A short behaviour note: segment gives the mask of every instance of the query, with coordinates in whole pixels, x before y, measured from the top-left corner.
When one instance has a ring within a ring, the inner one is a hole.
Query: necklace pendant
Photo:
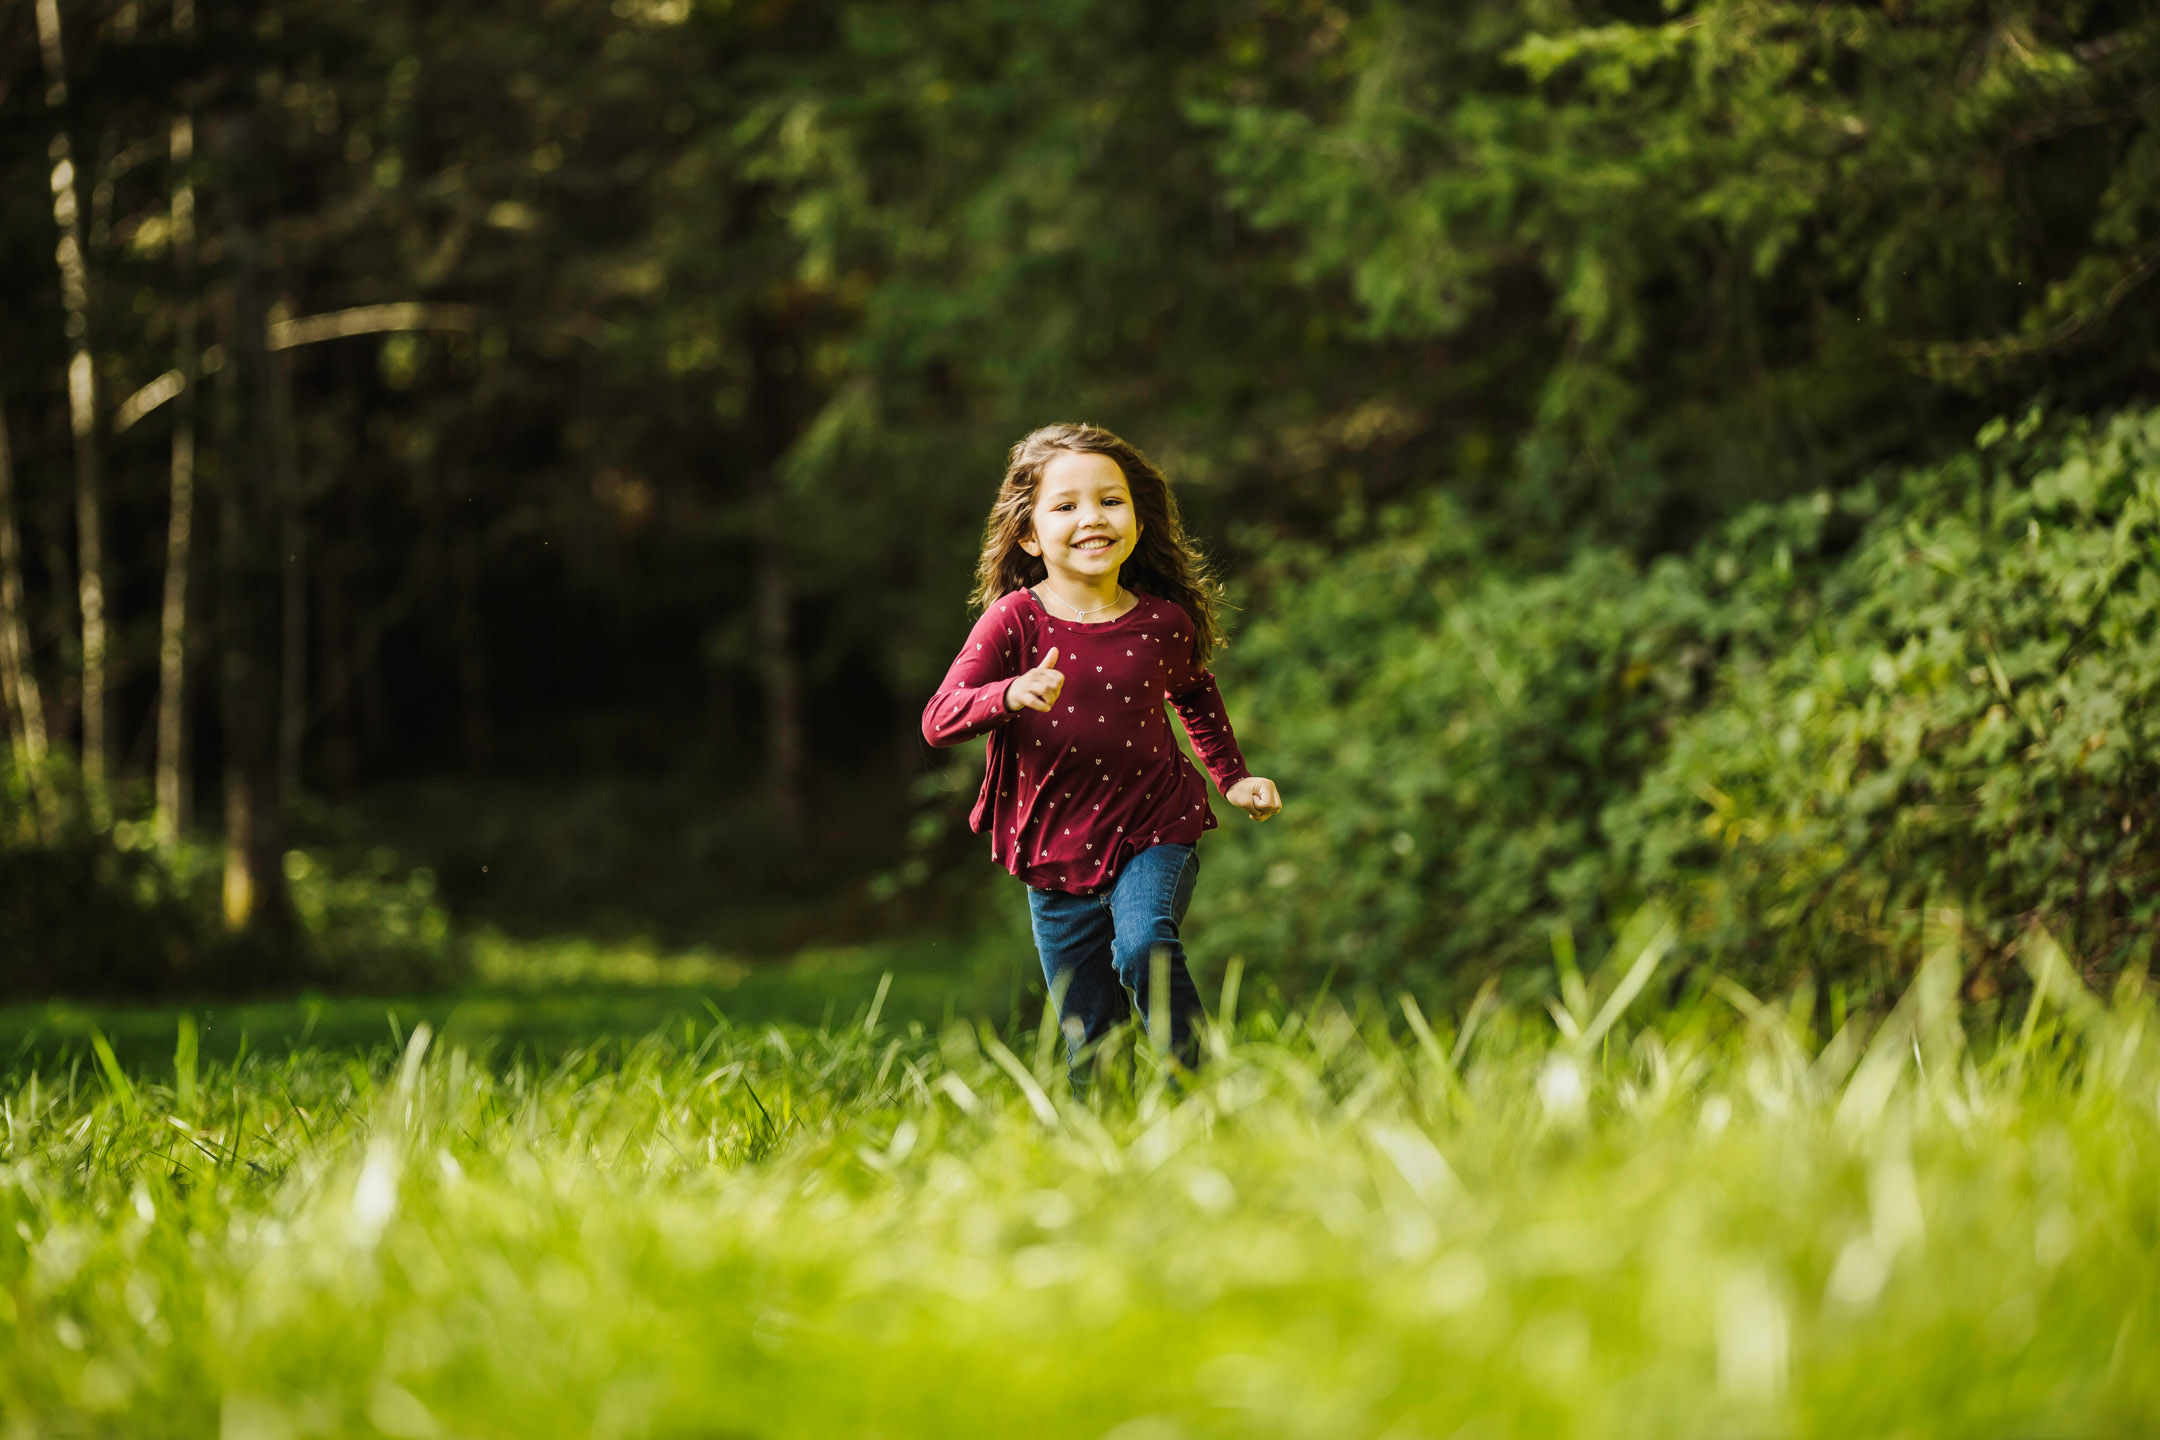
[[[1083,610],[1063,600],[1061,596],[1056,596],[1054,591],[1050,595],[1075,616],[1083,621],[1087,616],[1113,608],[1123,600],[1122,588],[1117,597],[1105,605]]]

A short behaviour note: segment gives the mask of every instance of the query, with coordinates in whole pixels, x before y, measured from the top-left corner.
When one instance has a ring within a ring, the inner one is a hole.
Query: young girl
[[[1170,732],[1162,702],[1169,701],[1227,801],[1263,821],[1282,807],[1274,782],[1248,774],[1207,662],[1218,637],[1213,592],[1162,473],[1133,446],[1099,427],[1067,424],[1039,428],[1014,447],[986,528],[974,599],[985,610],[923,715],[923,736],[934,746],[953,746],[984,732],[991,736],[983,786],[969,821],[976,832],[990,831],[993,857],[1028,884],[1033,934],[1073,1060],[1128,1013],[1127,988],[1147,1021],[1166,1013],[1170,1053],[1192,1064],[1193,1021],[1202,1011],[1178,936],[1197,872],[1196,842],[1215,823],[1202,782]],[[1149,993],[1158,974],[1166,979],[1166,996]]]

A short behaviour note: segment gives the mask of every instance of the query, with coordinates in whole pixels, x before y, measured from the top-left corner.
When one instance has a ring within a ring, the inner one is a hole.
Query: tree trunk
[[[179,312],[175,326],[176,366],[182,379],[173,421],[170,466],[168,528],[159,643],[159,685],[155,785],[155,831],[160,847],[171,852],[189,821],[186,751],[186,689],[190,583],[192,567],[199,337],[195,279],[193,160],[194,128],[192,115],[183,110],[173,117],[169,150],[171,173],[171,239],[175,260]],[[172,22],[176,38],[184,41],[194,28],[190,0],[176,0]]]
[[[266,342],[266,249],[255,198],[264,182],[256,116],[240,110],[223,116],[220,139],[229,147],[230,210],[224,245],[231,262],[231,333],[226,337],[228,393],[244,419],[233,427],[233,445],[220,447],[220,567],[221,711],[225,742],[225,916],[230,929],[289,933],[294,921],[283,869],[285,835],[278,749],[278,669],[282,643],[280,537],[275,430],[276,386]]]
[[[159,670],[155,789],[155,834],[161,847],[170,852],[191,820],[187,757],[187,679],[190,587],[193,550],[195,443],[191,381],[188,413],[176,426],[172,447],[166,563],[160,619]]]
[[[271,407],[269,425],[279,530],[281,640],[279,671],[278,770],[281,788],[288,794],[299,791],[305,739],[308,726],[308,558],[304,498],[300,493],[293,388],[293,362],[289,352],[280,351],[266,357],[271,373]]]
[[[19,761],[31,766],[41,763],[47,747],[41,693],[31,662],[31,643],[25,617],[26,597],[23,587],[21,545],[15,514],[11,446],[4,413],[0,411],[0,666],[4,666],[12,739]]]
[[[42,697],[31,658],[31,641],[24,611],[27,601],[23,583],[21,544],[15,516],[11,451],[4,413],[0,411],[0,676],[4,676],[13,750],[33,794],[40,820],[48,828],[57,819],[43,770],[47,739]]]
[[[351,538],[340,536],[340,527],[334,522],[326,527],[324,553],[317,574],[321,653],[325,656],[319,704],[324,722],[323,760],[331,794],[340,801],[349,797],[357,781],[358,760],[353,701],[354,676],[360,663],[350,593],[354,568],[350,560]]]
[[[68,391],[75,453],[78,595],[81,623],[81,708],[83,777],[93,823],[101,828],[110,821],[106,785],[106,646],[105,593],[102,557],[102,498],[101,455],[97,425],[96,373],[90,343],[90,297],[76,172],[68,130],[57,125],[50,147],[51,179],[59,238],[56,252],[71,352]],[[36,12],[45,72],[47,105],[57,117],[65,108],[68,93],[64,46],[57,0],[36,0]]]
[[[361,757],[365,759],[383,754],[391,746],[390,706],[384,669],[380,662],[379,644],[370,646],[364,642],[355,646],[354,680],[357,688],[361,726]]]
[[[785,505],[778,468],[788,443],[785,389],[775,357],[781,336],[762,316],[752,316],[748,335],[751,353],[751,412],[756,430],[751,459],[758,468],[752,482],[754,541],[754,617],[763,706],[766,787],[779,841],[791,850],[799,847],[804,835],[803,769],[804,745],[801,709],[801,668],[795,653],[792,620],[794,594],[787,561]]]
[[[80,696],[79,669],[81,630],[73,623],[80,595],[74,582],[73,564],[65,538],[70,531],[70,495],[50,491],[40,499],[35,516],[24,516],[38,536],[49,589],[49,602],[45,608],[44,641],[58,657],[59,670],[48,705],[47,724],[48,742],[73,730]],[[26,496],[24,510],[32,508]]]
[[[760,484],[755,582],[756,629],[764,703],[765,779],[774,814],[777,837],[792,849],[803,839],[801,677],[792,639],[792,591],[785,554],[777,483],[769,475]]]
[[[479,544],[471,523],[459,524],[452,557],[452,574],[455,598],[454,631],[458,651],[464,756],[472,769],[485,769],[492,758],[492,729],[487,703],[486,667],[479,611]]]

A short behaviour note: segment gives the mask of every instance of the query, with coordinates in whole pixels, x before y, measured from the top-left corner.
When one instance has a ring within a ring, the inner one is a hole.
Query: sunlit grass
[[[2140,991],[2103,1004],[2054,962],[2036,965],[2044,998],[2022,1029],[1967,1041],[1940,958],[1895,1013],[1818,1044],[1790,1009],[1742,994],[1628,1028],[1619,967],[1548,1015],[1481,1005],[1453,1025],[1376,1001],[1255,1015],[1218,1030],[1203,1074],[1180,1086],[1127,1037],[1085,1104],[1065,1090],[1053,1032],[893,1029],[881,1015],[819,1030],[683,1021],[630,1047],[577,1051],[548,1068],[490,1065],[422,1031],[368,1059],[309,1053],[201,1064],[183,1031],[173,1064],[130,1076],[103,1051],[70,1072],[14,1074],[0,1090],[0,1412],[13,1433],[304,1435],[1281,1435],[2128,1434],[2160,1425],[2153,1284],[2160,1271],[2160,1040]]]

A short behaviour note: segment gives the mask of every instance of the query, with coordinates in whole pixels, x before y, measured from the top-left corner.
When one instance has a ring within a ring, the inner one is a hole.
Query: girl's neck
[[[1099,578],[1091,577],[1062,577],[1054,574],[1048,575],[1038,588],[1053,599],[1069,618],[1105,618],[1116,609],[1124,594],[1116,573]]]

